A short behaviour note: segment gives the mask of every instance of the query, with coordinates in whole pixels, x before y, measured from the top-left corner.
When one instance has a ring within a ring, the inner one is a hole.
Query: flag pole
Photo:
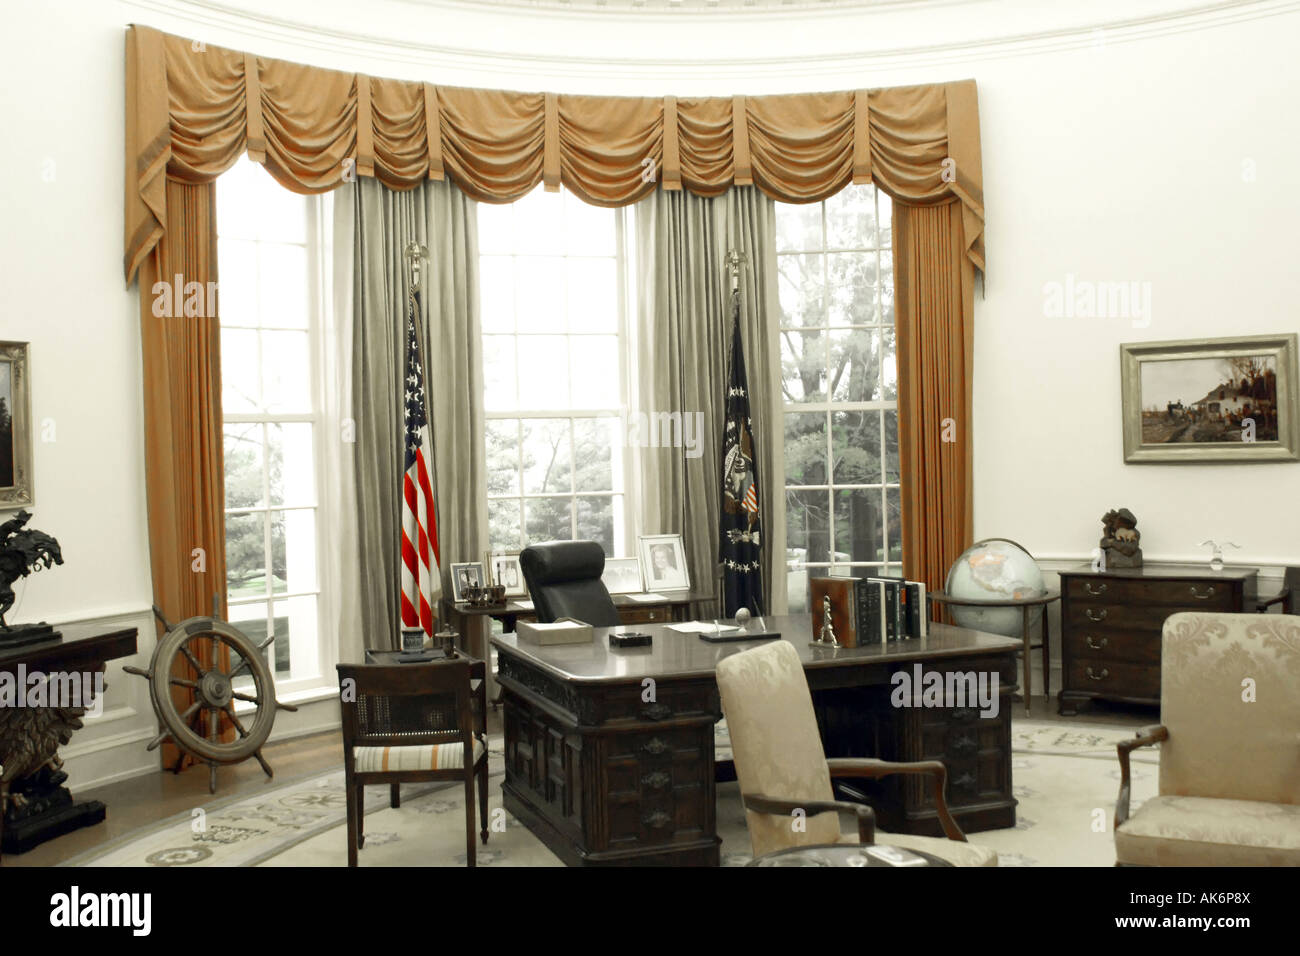
[[[403,253],[408,269],[409,289],[408,298],[417,301],[415,297],[422,289],[423,264],[429,261],[429,253],[426,245],[412,238],[406,245]],[[412,308],[416,329],[416,348],[425,387],[427,416],[430,405],[427,399],[431,381],[424,346],[425,340],[421,308]],[[432,609],[436,633],[441,623],[441,601]],[[429,423],[431,454],[435,454],[436,442],[431,418]],[[436,483],[436,463],[430,462],[433,479]],[[436,510],[436,494],[434,506]]]

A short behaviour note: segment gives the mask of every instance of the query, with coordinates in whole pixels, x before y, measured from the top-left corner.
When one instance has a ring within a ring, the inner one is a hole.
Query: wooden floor
[[[207,767],[196,767],[180,774],[160,772],[73,793],[77,800],[98,799],[108,806],[106,822],[52,840],[24,854],[4,856],[3,867],[52,866],[155,822],[205,805],[210,800],[224,799],[266,787],[269,782],[255,760],[218,770],[218,793],[209,795]],[[263,752],[280,781],[311,773],[342,768],[342,744],[340,732],[330,732],[267,745]],[[1100,703],[1081,709],[1077,719],[1057,716],[1055,701],[1036,696],[1031,703],[1030,719],[1068,722],[1076,721],[1134,727],[1158,722],[1158,713],[1153,709]],[[500,710],[489,718],[489,733],[500,733]],[[1012,719],[1024,717],[1023,705],[1017,702]]]

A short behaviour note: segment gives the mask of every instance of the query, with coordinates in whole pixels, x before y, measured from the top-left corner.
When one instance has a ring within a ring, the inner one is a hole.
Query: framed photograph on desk
[[[628,558],[610,558],[606,559],[601,579],[610,595],[636,593],[642,590],[642,578],[640,560],[636,557]]]
[[[488,571],[491,584],[506,586],[505,595],[507,599],[526,597],[528,593],[520,562],[519,552],[490,552],[487,557]]]
[[[469,563],[452,563],[450,571],[454,602],[462,602],[466,600],[465,595],[466,588],[473,587],[482,587],[484,583],[484,572],[483,565],[477,562]]]
[[[644,570],[644,591],[651,592],[690,589],[689,573],[686,563],[682,538],[680,534],[663,535],[639,536],[638,541],[641,566]]]

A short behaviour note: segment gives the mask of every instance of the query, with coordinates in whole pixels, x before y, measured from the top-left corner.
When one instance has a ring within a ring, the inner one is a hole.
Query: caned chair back
[[[795,647],[786,640],[776,640],[722,659],[716,671],[722,706],[730,736],[737,778],[743,794],[758,794],[779,799],[819,801],[834,800],[833,790],[807,681]],[[804,820],[746,810],[754,856],[758,856],[791,846],[836,843],[841,836],[837,814],[825,813]]]
[[[338,664],[344,746],[349,753],[354,746],[417,746],[462,742],[469,754],[472,746],[473,716],[471,700],[470,665],[465,658],[452,660],[398,665]]]
[[[1300,618],[1292,615],[1176,613],[1164,622],[1162,641],[1161,721],[1169,730],[1169,739],[1160,745],[1159,794],[1300,804]]]

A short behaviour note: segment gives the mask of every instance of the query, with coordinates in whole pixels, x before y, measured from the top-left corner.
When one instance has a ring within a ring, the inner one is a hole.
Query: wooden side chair
[[[1280,603],[1284,614],[1296,614],[1300,603],[1300,567],[1285,567],[1284,572],[1283,588],[1280,593],[1269,599],[1258,603],[1255,609],[1260,613],[1268,613],[1268,609],[1272,606]]]
[[[946,767],[939,761],[896,763],[873,759],[826,759],[807,682],[796,649],[786,640],[777,640],[725,658],[717,665],[717,681],[730,734],[735,767],[744,802],[753,853],[756,858],[787,847],[844,843],[881,844],[928,852],[957,866],[997,866],[996,851],[968,843],[946,804]],[[869,806],[835,800],[831,778],[875,778],[897,773],[928,775],[933,780],[937,816],[947,838],[876,832],[873,812]],[[838,814],[852,815],[857,832],[842,836]]]
[[[364,787],[369,784],[389,784],[392,788],[392,805],[397,807],[399,783],[464,780],[468,865],[476,866],[474,782],[478,780],[482,841],[487,843],[488,764],[485,727],[482,723],[486,708],[482,663],[462,656],[451,660],[417,664],[337,664],[340,683],[347,805],[348,866],[357,866],[358,849],[364,845]],[[472,688],[471,679],[479,677],[477,688]],[[476,708],[471,694],[478,696]]]

